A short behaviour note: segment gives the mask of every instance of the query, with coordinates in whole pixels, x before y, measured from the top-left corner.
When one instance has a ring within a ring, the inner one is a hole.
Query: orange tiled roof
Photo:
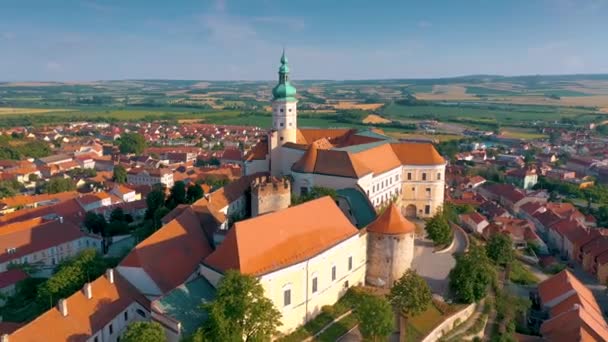
[[[401,166],[401,162],[388,144],[382,144],[382,145],[359,152],[354,155],[354,157],[373,171],[375,175],[383,173]]]
[[[538,284],[538,289],[540,297],[543,303],[547,303],[571,291],[579,293],[587,302],[592,303],[594,307],[599,307],[591,291],[574,276],[571,272],[566,269]]]
[[[265,274],[306,260],[357,234],[358,231],[345,216],[330,197],[325,197],[283,210],[236,223],[216,250],[203,261],[205,265],[222,272],[230,269],[234,269],[246,274],[259,275]]]
[[[367,227],[368,232],[393,235],[413,233],[416,228],[414,224],[403,217],[398,208],[395,204],[391,204],[380,216]]]
[[[135,290],[129,283],[116,272],[114,272],[114,283],[110,283],[105,275],[98,278],[91,283],[92,299],[87,299],[82,289],[67,298],[68,315],[64,317],[57,308],[50,309],[34,320],[13,332],[9,337],[9,341],[30,342],[40,341],[42,336],[45,341],[86,341],[91,338],[92,334],[102,329],[114,318],[122,313],[132,302],[137,302],[146,308],[150,306],[149,301]]]
[[[39,251],[45,250],[51,247],[86,236],[77,226],[67,220],[62,223],[58,221],[43,222],[37,218],[32,220],[10,224],[0,228],[0,262],[11,260]],[[15,252],[9,254],[7,250],[11,248],[16,248]]]
[[[314,147],[309,148],[310,152],[304,155],[301,159],[306,158],[308,159],[302,162],[298,161],[291,169],[296,172],[308,172],[312,168],[314,173],[353,178],[360,178],[363,176],[373,172],[365,164],[349,152],[337,150],[322,150],[316,149],[316,157],[313,169],[311,166],[315,154]]]
[[[213,251],[201,227],[198,217],[191,208],[187,208],[181,214],[136,246],[118,266],[142,268],[163,292],[167,292],[181,284],[192,274],[196,271],[198,264]]]
[[[268,143],[266,139],[264,139],[255,144],[255,145],[247,154],[245,158],[246,161],[257,160],[264,160],[266,157],[268,153]]]
[[[608,327],[601,314],[593,314],[579,305],[575,305],[569,310],[547,320],[541,326],[540,331],[544,338],[550,341],[564,342],[577,341],[608,341]]]
[[[392,143],[391,146],[396,155],[403,165],[440,165],[445,164],[445,160],[437,151],[432,144],[428,143]]]
[[[7,206],[12,207],[23,206],[46,201],[55,200],[60,201],[64,201],[76,197],[79,193],[75,191],[68,191],[55,194],[24,195],[18,195],[5,198],[0,200],[1,203],[5,203]]]
[[[308,148],[302,157],[292,166],[292,170],[297,172],[306,173],[314,173],[317,157],[317,148],[315,144],[310,144]]]
[[[350,130],[348,129],[298,129],[296,133],[296,144],[310,144],[313,142],[323,138],[334,139],[344,135]]]

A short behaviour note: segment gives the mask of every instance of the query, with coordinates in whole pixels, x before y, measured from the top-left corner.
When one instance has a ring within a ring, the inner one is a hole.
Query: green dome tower
[[[289,81],[289,74],[290,70],[284,50],[280,60],[278,84],[272,90],[272,112],[273,124],[270,141],[270,147],[271,153],[270,157],[271,163],[271,174],[274,176],[289,175],[291,165],[282,162],[284,158],[283,154],[286,153],[282,148],[285,143],[296,143],[297,131],[297,108],[296,89]]]

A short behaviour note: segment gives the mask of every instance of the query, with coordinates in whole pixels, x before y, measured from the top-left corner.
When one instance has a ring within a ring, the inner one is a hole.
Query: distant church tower
[[[297,121],[297,108],[296,89],[289,83],[289,72],[288,61],[284,51],[280,59],[279,77],[278,84],[273,88],[272,93],[273,97],[272,104],[272,108],[273,128],[269,138],[270,161],[271,174],[274,176],[283,176],[289,174],[290,165],[282,165],[286,163],[282,159],[282,147],[286,142],[296,143]]]

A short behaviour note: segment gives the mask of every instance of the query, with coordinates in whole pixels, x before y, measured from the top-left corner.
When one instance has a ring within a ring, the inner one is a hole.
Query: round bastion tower
[[[403,217],[395,204],[391,204],[380,216],[367,227],[368,239],[366,282],[373,286],[385,288],[390,288],[411,266],[414,254],[415,225]]]
[[[279,77],[278,83],[272,90],[273,99],[272,102],[272,108],[273,128],[270,137],[270,142],[269,146],[271,159],[271,175],[276,176],[288,175],[289,170],[284,170],[281,161],[281,147],[287,142],[296,143],[297,125],[297,108],[296,89],[289,81],[289,71],[288,61],[284,51],[280,60],[281,64],[278,71]]]

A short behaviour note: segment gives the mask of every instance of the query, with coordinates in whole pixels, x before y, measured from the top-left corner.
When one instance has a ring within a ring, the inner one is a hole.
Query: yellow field
[[[458,85],[434,85],[432,93],[416,93],[415,95],[417,99],[424,100],[469,100],[476,99],[476,97],[470,94],[466,94],[466,87]]]
[[[368,104],[359,103],[352,101],[340,101],[336,104],[332,106],[336,109],[350,109],[371,110],[375,110],[379,108],[384,104],[380,103],[376,103]]]
[[[534,132],[524,131],[502,130],[501,135],[508,138],[521,139],[527,140],[538,139],[543,139],[549,137],[545,134]]]
[[[0,107],[0,115],[21,114],[36,114],[54,112],[65,112],[72,111],[74,110],[68,109],[53,109],[31,108],[22,108],[4,107]]]
[[[368,124],[366,123],[378,124],[389,123],[392,121],[375,114],[370,114],[362,120],[362,122]]]

